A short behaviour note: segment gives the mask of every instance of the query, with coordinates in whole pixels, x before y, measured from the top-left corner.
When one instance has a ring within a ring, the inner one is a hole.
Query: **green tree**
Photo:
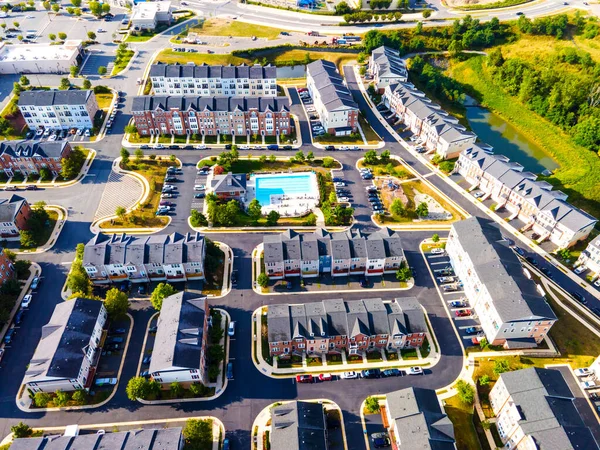
[[[344,15],[353,12],[352,8],[344,1],[342,1],[335,6],[335,14],[338,15]]]
[[[83,152],[80,147],[75,147],[67,158],[61,158],[61,174],[64,179],[73,179],[78,175],[85,160],[86,156]]]
[[[479,383],[481,386],[485,386],[489,385],[490,381],[490,377],[486,374],[485,374],[480,377],[479,378]]]
[[[182,432],[185,440],[185,446],[186,450],[204,450],[211,448],[213,440],[212,421],[196,419],[188,419]]]
[[[261,210],[261,206],[258,200],[255,197],[250,203],[248,207],[248,214],[252,221],[256,224],[261,217],[262,213]]]
[[[135,377],[130,379],[126,387],[126,392],[127,396],[131,401],[135,401],[139,398],[144,400],[147,396],[149,390],[148,381],[145,377]]]
[[[74,293],[78,293],[84,295],[91,294],[92,290],[91,283],[87,274],[83,267],[81,260],[78,260],[73,262],[71,270],[67,279],[67,287]]]
[[[265,288],[267,287],[269,282],[269,278],[267,274],[263,272],[257,277],[257,283],[260,287]]]
[[[86,79],[83,80],[82,87],[87,90],[91,89],[92,85],[90,80],[86,78]]]
[[[111,288],[106,294],[104,304],[110,319],[118,319],[124,317],[127,313],[130,304],[127,293],[123,292],[116,288]]]
[[[87,393],[84,389],[79,389],[74,392],[72,396],[72,400],[78,405],[84,405],[87,401]]]
[[[390,210],[393,215],[400,216],[404,216],[405,212],[405,208],[404,205],[400,199],[394,199],[391,205]]]
[[[107,68],[104,66],[100,66],[98,69],[98,74],[102,76],[106,74],[107,72]]]
[[[459,380],[457,383],[456,388],[457,389],[459,398],[463,403],[471,405],[474,401],[475,393],[474,389],[472,385],[463,380]]]
[[[267,159],[267,156],[263,154],[259,158],[259,162],[263,164],[266,163]]]
[[[135,155],[136,163],[140,163],[143,157],[144,157],[144,153],[142,149],[137,148],[134,153]]]
[[[79,67],[76,65],[74,65],[70,67],[70,75],[73,77],[77,77],[77,76],[79,72]]]
[[[73,15],[75,11],[76,10],[72,7],[67,7],[66,9],[67,13]]]
[[[159,283],[152,293],[150,301],[152,305],[157,311],[161,310],[164,299],[176,293],[177,291],[173,286],[167,283]]]
[[[332,167],[334,163],[334,159],[330,157],[324,157],[323,160],[323,167],[326,168],[330,168]]]
[[[39,174],[40,172],[40,179],[43,181],[49,181],[52,177],[52,175],[49,169],[47,168],[41,168]]]
[[[74,7],[79,8],[81,6],[82,2],[82,0],[71,0],[71,3]]]
[[[190,218],[190,222],[193,227],[204,227],[208,226],[208,222],[207,219],[204,214],[200,213],[198,210],[192,209],[194,210],[191,210]]]
[[[52,10],[57,14],[60,9],[60,5],[56,3],[55,2],[52,6]]]
[[[270,226],[275,226],[280,217],[280,215],[277,211],[273,210],[267,214],[267,225]]]
[[[366,398],[365,403],[365,408],[369,414],[376,414],[380,412],[380,410],[379,399],[375,397],[371,396],[370,396]]]
[[[424,10],[422,14],[423,18],[429,18],[431,15],[431,11],[429,10]]]
[[[300,162],[304,162],[306,158],[302,150],[300,150],[295,154],[294,159]]]
[[[439,234],[435,233],[434,235],[433,233],[431,240],[435,243],[439,242],[440,238]]]
[[[42,4],[45,10],[48,11],[50,10],[52,5],[51,5],[50,1],[47,0],[42,3]]]
[[[313,152],[311,151],[310,150],[306,156],[306,161],[310,163],[314,160],[315,157]]]
[[[102,12],[104,15],[110,12],[110,5],[107,3],[103,3],[101,7]]]
[[[126,148],[122,148],[120,152],[121,160],[123,166],[126,167],[127,167],[130,161],[129,156],[130,158],[130,153]]]
[[[401,282],[406,282],[412,278],[412,270],[407,265],[404,261],[403,261],[400,266],[396,273],[396,279]]]
[[[13,24],[14,28],[19,29],[20,27],[20,23],[16,21],[14,21]]]
[[[422,218],[427,216],[429,214],[427,202],[421,202],[417,207],[415,211],[418,216]]]
[[[378,159],[377,152],[374,150],[368,150],[364,155],[364,163],[370,165],[374,165],[378,163]]]
[[[23,35],[19,34],[17,37],[18,41],[21,41],[19,42],[23,41],[24,38]]]
[[[28,86],[30,83],[29,79],[24,75],[23,74],[20,78],[19,83],[23,86]]]
[[[63,32],[59,32],[58,34],[58,38],[63,41],[67,39],[67,34]]]
[[[34,396],[34,404],[38,407],[43,408],[47,407],[48,403],[50,402],[51,398],[50,394],[49,394],[45,392],[37,392]]]
[[[82,15],[82,11],[81,8],[76,8],[75,11],[75,15],[78,17]]]
[[[18,83],[16,81],[13,85],[13,92],[15,95],[19,95],[23,90],[22,86]]]
[[[172,162],[175,162],[177,158],[176,159],[176,155],[172,154],[169,156],[169,160]]]
[[[68,78],[67,79],[66,77],[61,79],[59,87],[60,90],[68,90],[71,86],[71,84]]]
[[[93,41],[97,40],[96,39],[96,33],[95,33],[92,31],[88,31],[87,34],[88,38]]]
[[[35,238],[33,233],[29,230],[21,230],[20,233],[20,243],[22,247],[28,248],[32,248],[37,247],[38,244],[36,239]]]
[[[11,426],[11,431],[13,434],[15,439],[16,438],[26,438],[32,436],[33,432],[33,431],[30,426],[22,422],[19,422],[19,423],[13,426]]]
[[[271,163],[275,163],[277,159],[277,157],[273,154],[269,156],[269,160]]]
[[[124,129],[125,133],[129,134],[136,133],[137,133],[137,127],[134,125],[126,125]]]
[[[57,390],[55,393],[54,404],[58,407],[65,407],[70,399],[70,396],[68,392],[60,391],[62,390]]]
[[[331,191],[328,198],[330,203],[336,203],[337,201],[337,196],[335,191]]]
[[[127,212],[125,207],[121,206],[117,206],[115,210],[115,215],[120,218],[118,219],[124,220]]]
[[[90,1],[88,5],[91,13],[95,16],[97,16],[97,17],[101,15],[101,5],[99,2],[95,1]]]
[[[184,390],[183,386],[178,382],[172,382],[170,385],[170,390],[172,398],[179,398],[183,396]]]
[[[387,150],[382,151],[382,152],[379,158],[382,165],[388,164],[388,163],[390,160],[391,155],[389,150],[385,149]]]
[[[510,371],[510,365],[507,359],[498,359],[494,361],[494,366],[493,371],[496,376],[498,376],[503,373]]]

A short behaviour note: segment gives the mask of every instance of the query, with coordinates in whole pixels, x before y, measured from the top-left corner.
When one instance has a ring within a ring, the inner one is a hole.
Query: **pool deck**
[[[261,203],[263,214],[267,214],[273,210],[277,211],[282,217],[293,217],[302,216],[316,208],[319,202],[319,196],[317,180],[314,172],[306,171],[308,172],[286,172],[266,174],[260,174],[252,175],[247,185],[247,203],[256,198],[256,179],[275,178],[282,179],[281,194],[270,194],[270,204],[265,204]],[[285,192],[285,180],[289,178],[303,178],[309,174],[308,181],[309,185],[312,184],[312,188],[307,192]]]

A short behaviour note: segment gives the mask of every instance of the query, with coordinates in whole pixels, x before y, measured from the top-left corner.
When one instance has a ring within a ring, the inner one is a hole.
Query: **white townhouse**
[[[80,389],[89,389],[93,380],[100,353],[99,347],[107,317],[107,313],[102,301],[79,298],[57,304],[48,323],[42,327],[40,341],[28,366],[22,383],[34,393],[39,392],[72,391]]]
[[[93,128],[94,119],[99,109],[94,90],[52,90],[48,91],[38,90],[21,92],[18,102],[18,106],[25,121],[30,129],[34,130],[41,127],[52,129]]]
[[[413,134],[420,137],[423,141],[423,145],[428,149],[428,153],[435,153],[444,159],[456,158],[466,148],[475,142],[477,138],[475,134],[469,131],[453,117],[432,101],[422,92],[409,83],[397,83],[385,87],[382,102],[393,113],[397,120],[405,124]]]
[[[586,248],[580,255],[577,262],[577,265],[583,265],[592,272],[594,278],[598,278],[600,275],[600,236],[596,236],[593,240],[589,242]]]
[[[307,88],[313,100],[314,106],[327,133],[331,135],[340,136],[349,135],[356,132],[358,128],[358,121],[359,109],[343,79],[338,72],[335,63],[323,60],[318,60],[306,65]]]
[[[149,74],[155,95],[175,95],[184,96],[188,95],[205,96],[223,96],[240,97],[244,96],[277,97],[277,67],[270,65],[264,66],[257,64],[251,66],[244,64],[237,66],[229,65],[185,64],[187,65],[157,63],[151,66]]]
[[[452,224],[446,247],[452,267],[462,283],[464,291],[470,305],[479,319],[487,340],[491,345],[503,345],[507,348],[536,347],[545,337],[557,319],[553,311],[539,291],[535,282],[526,277],[519,259],[509,246],[495,223],[484,218],[473,217]]]
[[[548,240],[561,248],[566,248],[587,237],[597,223],[597,219],[567,202],[567,195],[560,191],[552,190],[552,185],[544,181],[537,181],[537,175],[525,171],[519,164],[510,162],[506,156],[489,154],[474,144],[460,154],[455,170],[466,178],[473,188],[477,187],[486,193],[483,199],[490,198],[497,202],[496,210],[504,208],[512,213],[509,219],[519,218],[526,224],[520,232],[531,230],[539,235],[538,242]]]
[[[376,89],[379,93],[383,93],[384,89],[390,85],[408,81],[408,73],[405,62],[400,56],[398,50],[386,46],[382,46],[373,50],[369,59],[368,72],[373,78]]]

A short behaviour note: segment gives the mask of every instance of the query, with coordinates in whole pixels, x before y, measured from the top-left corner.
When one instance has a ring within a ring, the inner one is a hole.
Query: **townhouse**
[[[408,73],[405,62],[400,56],[398,50],[386,46],[382,46],[373,50],[369,60],[368,73],[373,79],[377,92],[383,93],[386,87],[395,84],[408,81]]]
[[[477,136],[459,123],[457,119],[446,112],[438,105],[427,98],[425,94],[417,89],[411,83],[397,83],[385,87],[382,99],[383,104],[389,109],[397,121],[404,123],[410,131],[421,139],[428,152],[437,154],[443,159],[455,158],[466,148],[471,144],[475,143]]]
[[[152,281],[164,281],[175,282],[204,279],[205,239],[198,233],[188,233],[184,235],[177,233],[168,235],[134,236],[123,234],[97,234],[85,245],[83,261],[83,266],[93,284],[99,285],[127,281],[134,283],[140,283]]]
[[[336,136],[349,135],[358,131],[358,123],[359,109],[343,79],[338,72],[335,63],[323,60],[318,60],[306,65],[307,88],[313,100],[314,106],[321,120],[323,127],[328,134]]]
[[[497,225],[490,220],[475,217],[453,223],[446,245],[446,250],[455,273],[463,284],[464,292],[471,306],[481,322],[481,326],[489,343],[495,345],[503,345],[507,348],[534,347],[543,340],[557,319],[553,311],[539,291],[535,282],[526,277],[519,259],[504,239]]]
[[[13,194],[8,200],[4,199],[0,199],[0,237],[4,240],[16,240],[20,239],[20,232],[28,228],[27,222],[31,214],[31,209],[29,203],[23,198]]]
[[[132,111],[134,121],[140,135],[190,135],[194,134],[212,136],[220,135],[247,136],[252,135],[267,136],[288,135],[292,132],[293,122],[290,116],[290,103],[288,97],[209,97],[187,96],[139,96],[133,98]]]
[[[22,92],[17,104],[25,121],[30,129],[34,130],[40,128],[59,129],[82,128],[92,128],[95,117],[99,109],[94,90],[32,90]]]
[[[155,1],[153,2],[134,2],[131,18],[131,27],[134,32],[147,30],[151,31],[156,29],[159,25],[164,24],[169,25],[172,21],[171,1]]]
[[[564,450],[588,449],[592,450],[600,448],[590,429],[585,423],[575,401],[576,395],[572,392],[562,374],[559,370],[542,368],[530,368],[502,373],[489,394],[489,399],[496,418],[497,430],[506,450],[516,449],[521,450],[554,448]]]
[[[325,413],[322,403],[318,402],[296,401],[292,401],[271,408],[271,417],[270,448],[273,450],[325,450],[329,449],[328,440],[327,425]]]
[[[427,336],[427,326],[423,308],[414,297],[395,299],[389,302],[383,302],[380,298],[351,301],[344,301],[340,299],[325,300],[321,302],[291,305],[287,304],[272,305],[268,307],[267,319],[270,356],[287,357],[305,353],[309,355],[338,354],[344,352],[349,355],[384,350],[393,352],[403,348],[417,348],[422,346]]]
[[[7,177],[13,177],[15,174],[19,173],[25,176],[32,174],[39,174],[42,169],[48,169],[54,178],[58,176],[62,168],[62,159],[68,159],[72,152],[71,144],[67,141],[48,141],[20,140],[18,141],[4,141],[0,142],[0,169],[3,170]]]
[[[12,261],[6,254],[3,248],[0,251],[0,286],[6,281],[15,277],[16,273],[15,274],[14,266]]]
[[[585,250],[581,252],[581,253],[577,261],[577,265],[581,265],[585,267],[590,270],[593,274],[594,279],[600,277],[600,235],[591,240],[588,244]]]
[[[376,276],[395,273],[406,260],[399,234],[387,228],[383,228],[369,235],[358,230],[350,230],[338,233],[330,233],[322,229],[317,229],[314,233],[301,235],[290,230],[278,235],[266,235],[263,239],[265,270],[268,276],[274,280],[300,276],[304,278],[316,277],[322,274],[329,274],[334,277],[353,275]]]
[[[190,383],[199,382],[205,384],[209,381],[206,374],[206,353],[208,326],[209,308],[206,297],[195,295],[189,292],[180,292],[164,299],[158,320],[156,336],[150,364],[148,371],[154,380],[160,383],[166,384],[174,382]]]
[[[172,95],[185,96],[189,95],[205,97],[219,96],[234,97],[256,96],[261,97],[277,97],[277,70],[275,66],[269,65],[264,66],[256,64],[251,66],[244,64],[237,66],[209,65],[205,64],[197,65],[190,63],[185,65],[157,63],[152,65],[149,72],[154,94],[159,95]]]
[[[388,430],[393,450],[433,449],[440,450],[455,450],[454,426],[445,412],[437,396],[435,390],[411,387],[386,394],[384,405],[380,408],[384,425]]]
[[[471,185],[471,189],[480,188],[485,194],[482,199],[490,198],[497,202],[496,210],[505,209],[511,213],[509,220],[517,218],[526,224],[519,231],[524,232],[530,230],[539,236],[536,240],[540,242],[548,240],[561,248],[569,247],[586,238],[597,223],[597,219],[567,202],[567,195],[560,191],[552,190],[552,185],[544,181],[536,181],[537,175],[523,171],[523,167],[502,155],[491,155],[479,146],[474,145],[462,152],[456,164],[456,169]]]
[[[22,383],[34,393],[39,392],[72,391],[80,389],[89,389],[93,380],[100,353],[99,348],[102,339],[107,318],[107,313],[102,301],[80,298],[76,298],[65,302],[58,303],[48,323],[42,327],[41,339],[28,366]]]
[[[240,201],[245,200],[247,190],[246,186],[247,178],[246,174],[234,174],[230,173],[220,175],[216,175],[212,177],[209,191],[215,194],[219,199],[226,200],[234,199]]]

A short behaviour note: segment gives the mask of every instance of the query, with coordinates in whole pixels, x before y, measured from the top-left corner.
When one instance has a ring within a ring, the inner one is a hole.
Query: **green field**
[[[208,19],[202,23],[189,29],[189,32],[193,32],[200,35],[211,36],[253,37],[254,36],[258,38],[276,39],[283,30],[281,29],[241,22],[229,19]]]

